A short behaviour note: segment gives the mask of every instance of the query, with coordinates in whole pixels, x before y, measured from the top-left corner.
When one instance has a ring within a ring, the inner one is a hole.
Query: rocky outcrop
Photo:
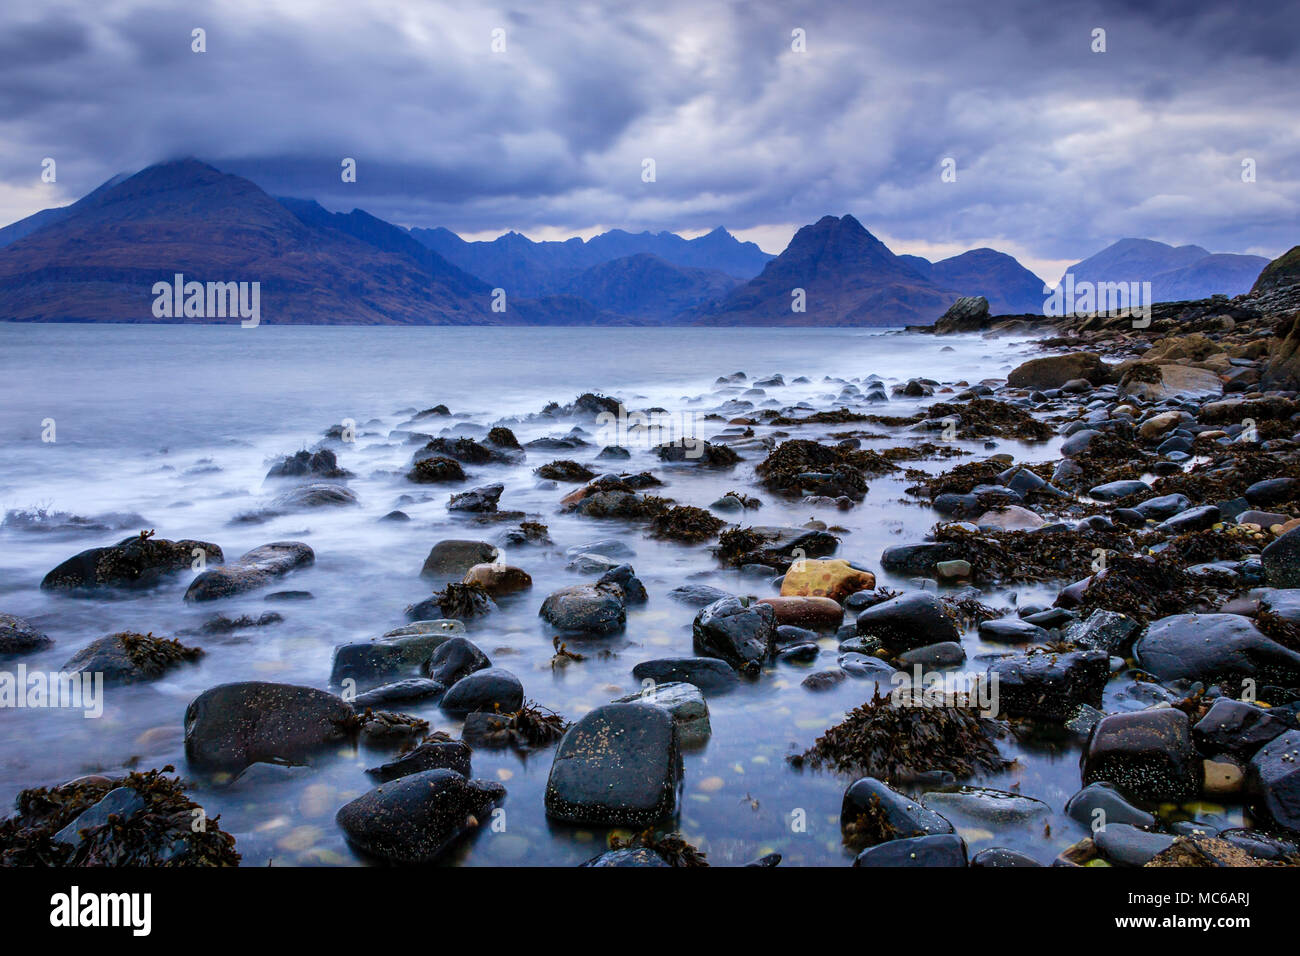
[[[305,543],[288,541],[271,543],[251,550],[230,565],[202,572],[192,582],[184,595],[187,602],[203,602],[231,596],[260,588],[293,570],[314,564],[314,551]]]

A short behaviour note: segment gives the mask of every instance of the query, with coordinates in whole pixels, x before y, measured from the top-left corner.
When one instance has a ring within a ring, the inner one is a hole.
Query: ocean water
[[[500,505],[548,525],[554,547],[512,549],[507,559],[533,575],[533,590],[500,601],[500,611],[469,624],[469,636],[499,665],[519,675],[528,698],[569,718],[638,689],[630,670],[643,659],[690,655],[692,609],[664,596],[678,585],[701,582],[738,593],[775,594],[770,582],[721,568],[705,546],[651,540],[638,525],[558,514],[559,499],[575,486],[545,487],[531,469],[560,456],[590,462],[602,445],[593,425],[582,422],[594,444],[574,454],[531,451],[522,466],[468,466],[464,485],[413,485],[403,477],[415,447],[393,432],[417,410],[445,403],[457,418],[421,422],[417,431],[509,421],[521,441],[566,433],[575,422],[529,422],[527,416],[590,390],[621,397],[631,409],[661,407],[706,439],[724,426],[700,417],[731,398],[779,408],[801,401],[832,408],[842,383],[877,375],[889,385],[918,375],[953,384],[1003,376],[1031,351],[1025,339],[925,336],[875,330],[329,328],[208,326],[0,326],[0,507],[89,514],[137,513],[144,521],[119,530],[48,533],[0,527],[0,611],[31,619],[56,641],[52,647],[22,659],[29,669],[55,670],[89,641],[121,629],[179,637],[207,655],[151,684],[109,688],[101,719],[66,710],[0,710],[0,805],[8,806],[19,790],[93,772],[173,766],[186,777],[181,718],[188,702],[206,688],[232,680],[262,679],[327,687],[332,649],[405,624],[404,608],[431,593],[418,571],[431,546],[443,538],[494,538],[509,525],[477,526],[445,509],[449,493],[498,480],[506,484]],[[775,664],[759,680],[709,700],[713,733],[707,745],[687,752],[677,828],[719,864],[739,864],[775,850],[790,864],[846,864],[853,854],[841,845],[838,816],[848,776],[790,768],[786,760],[873,693],[873,683],[851,679],[822,694],[799,686],[806,673],[835,665],[837,643],[828,637],[814,665]],[[337,809],[372,786],[364,771],[392,755],[363,746],[320,756],[308,774],[260,788],[218,786],[194,777],[191,793],[237,840],[246,865],[353,865],[361,863],[333,820]],[[312,545],[317,562],[266,589],[195,607],[181,601],[192,574],[186,570],[152,590],[78,598],[38,589],[43,574],[77,551],[118,541],[145,527],[164,537],[215,541],[230,560],[265,542],[296,538]],[[661,464],[646,447],[634,447],[626,471],[652,470],[667,482],[660,494],[701,507],[733,488],[765,502],[746,523],[799,525],[815,517],[843,528],[840,555],[876,568],[883,547],[920,539],[938,516],[905,495],[902,475],[873,479],[865,502],[843,513],[776,498],[755,483],[756,452],[728,472]],[[504,832],[484,829],[457,847],[446,862],[461,865],[577,864],[605,848],[606,830],[555,825],[544,817],[542,794],[553,751],[521,757],[510,751],[475,752],[474,775],[501,781],[508,790]],[[581,644],[586,660],[553,670],[550,633],[536,613],[546,593],[591,579],[566,568],[565,548],[612,536],[627,542],[651,600],[630,612],[624,634]],[[1039,797],[1053,809],[1047,826],[965,830],[972,852],[991,845],[1013,846],[1045,862],[1086,832],[1059,812],[1078,784],[1076,743],[1005,744],[1016,765],[979,783]],[[355,443],[334,445],[361,505],[291,514],[253,525],[231,522],[290,486],[264,477],[275,457],[314,446],[327,428],[348,418],[358,423]],[[221,636],[186,634],[215,613],[256,616],[272,609],[284,622]],[[714,381],[738,370],[756,379],[780,372],[788,384],[751,397]],[[456,737],[460,723],[424,701],[404,708]],[[1055,442],[1032,447],[1002,440],[996,449],[1033,462],[1053,457]],[[902,416],[936,399],[897,399],[869,410]],[[966,634],[967,670],[982,671],[981,655],[998,653]],[[268,590],[310,590],[311,601],[267,603]],[[405,494],[410,522],[381,522]],[[893,434],[863,447],[902,445],[909,437]],[[1019,601],[1043,599],[1050,591],[1020,588]],[[799,429],[804,438],[860,426]],[[1011,596],[994,590],[983,600],[1004,607]],[[907,462],[931,473],[953,462]],[[901,587],[908,582],[879,573],[879,584]]]

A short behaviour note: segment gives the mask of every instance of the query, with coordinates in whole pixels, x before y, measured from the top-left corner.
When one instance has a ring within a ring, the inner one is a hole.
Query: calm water
[[[830,408],[842,384],[822,381],[827,376],[858,382],[874,373],[890,383],[920,375],[951,383],[1004,376],[1028,351],[1022,340],[930,337],[853,330],[312,328],[0,326],[0,509],[41,507],[84,515],[136,511],[160,537],[214,540],[230,559],[269,540],[302,539],[316,549],[316,564],[275,587],[311,590],[314,601],[268,604],[262,591],[194,608],[182,602],[189,571],[148,592],[95,600],[47,594],[37,588],[46,571],[79,550],[115,541],[137,530],[55,535],[0,529],[0,610],[31,619],[56,641],[52,648],[24,659],[30,669],[55,670],[89,641],[121,629],[173,636],[213,616],[282,612],[284,623],[220,637],[180,635],[208,652],[202,661],[146,686],[110,688],[101,720],[66,711],[0,710],[0,805],[24,787],[56,783],[86,772],[173,765],[185,773],[181,721],[186,704],[203,689],[229,680],[264,679],[327,687],[332,648],[404,624],[403,608],[430,593],[418,573],[430,546],[447,537],[494,538],[504,527],[471,527],[445,510],[449,486],[413,486],[402,477],[414,449],[389,433],[415,410],[445,403],[463,421],[485,426],[593,391],[619,396],[633,409],[657,406],[702,414],[740,393],[714,387],[716,377],[734,372],[811,379],[749,400],[779,408],[802,400]],[[706,547],[653,541],[635,526],[557,514],[559,499],[575,486],[541,487],[531,470],[555,457],[594,458],[598,444],[577,453],[530,452],[524,466],[470,466],[467,485],[504,481],[503,505],[549,525],[555,547],[510,553],[535,579],[532,592],[502,600],[499,612],[470,626],[470,636],[499,664],[521,676],[528,697],[571,718],[637,688],[630,669],[642,659],[691,654],[691,610],[664,597],[681,583],[703,583],[740,593],[771,594],[769,583],[719,569]],[[687,753],[678,828],[716,863],[742,863],[775,849],[791,864],[844,864],[852,857],[840,844],[838,813],[847,777],[792,770],[784,761],[871,694],[872,684],[854,679],[820,695],[799,686],[807,672],[835,665],[836,642],[828,638],[815,665],[775,665],[757,682],[709,700],[713,732],[707,747]],[[365,748],[322,757],[308,776],[258,791],[194,786],[194,797],[236,837],[246,865],[357,863],[332,818],[338,807],[371,787],[363,771],[389,757]],[[756,524],[802,524],[814,516],[846,528],[839,554],[876,569],[882,548],[923,535],[937,516],[905,499],[903,477],[874,479],[865,503],[846,513],[777,500],[754,482],[755,452],[731,472],[701,474],[689,466],[666,467],[640,447],[625,468],[654,471],[668,482],[661,494],[701,507],[732,488],[763,499]],[[552,671],[550,638],[536,613],[545,594],[590,579],[566,569],[565,548],[610,536],[626,540],[651,601],[630,613],[625,634],[584,649],[609,651]],[[505,833],[479,832],[452,859],[466,865],[575,864],[604,849],[605,832],[549,824],[541,799],[552,753],[477,752],[474,774],[507,786]],[[315,444],[326,428],[348,418],[358,423],[358,440],[338,453],[362,506],[286,516],[253,526],[230,523],[287,487],[263,478],[272,459]],[[1078,784],[1076,747],[1009,750],[1022,758],[1009,772],[983,782],[1044,800],[1054,808],[1050,837],[1038,825],[1009,832],[966,829],[972,852],[989,845],[1012,845],[1045,861],[1085,832],[1058,812]],[[460,725],[428,703],[404,708],[457,737]],[[566,424],[510,423],[521,441],[569,431]],[[1031,461],[1049,458],[1051,447],[1002,442],[997,449]],[[401,506],[412,522],[379,522],[404,493],[421,500]],[[968,669],[993,649],[967,634]],[[898,400],[871,410],[908,415],[918,400]],[[807,832],[791,832],[794,810],[805,812]],[[47,419],[54,419],[56,442],[41,441]],[[1021,602],[1046,594],[1022,588]],[[867,447],[902,444],[895,436]]]

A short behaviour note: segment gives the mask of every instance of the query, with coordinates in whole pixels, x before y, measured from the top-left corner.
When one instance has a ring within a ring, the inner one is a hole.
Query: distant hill
[[[153,313],[153,284],[183,273],[188,282],[260,282],[261,321],[282,324],[499,324],[501,317],[490,311],[490,288],[414,242],[401,249],[397,229],[363,214],[333,214],[301,208],[298,215],[251,183],[193,159],[159,164],[116,182],[111,181],[66,209],[65,213],[0,250],[0,319],[50,322],[73,321],[161,322]]]
[[[828,216],[799,230],[787,248],[756,277],[718,301],[696,311],[696,325],[895,326],[934,323],[961,293],[937,285],[887,248],[850,214],[839,218]],[[804,289],[806,312],[792,312],[793,291]]]
[[[677,266],[647,252],[603,262],[581,273],[566,284],[565,291],[586,300],[596,307],[619,313],[666,322],[681,313],[723,296],[741,282],[721,271]]]
[[[1268,260],[1258,256],[1214,254],[1199,246],[1188,245],[1176,247],[1154,240],[1130,238],[1121,240],[1067,269],[1065,274],[1074,274],[1074,282],[1151,282],[1153,301],[1172,301],[1207,298],[1215,294],[1237,295],[1248,291]]]
[[[989,301],[991,314],[1041,314],[1045,300],[1043,280],[1020,264],[1013,256],[984,247],[932,263],[922,257],[905,255],[897,257],[939,286],[955,290],[964,296],[983,296]]]

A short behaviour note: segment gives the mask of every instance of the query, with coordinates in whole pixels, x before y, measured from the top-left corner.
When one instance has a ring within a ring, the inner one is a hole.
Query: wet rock
[[[746,598],[727,597],[706,607],[695,616],[692,629],[694,649],[699,654],[720,658],[741,672],[750,675],[757,674],[765,660],[771,655],[776,643],[776,613],[770,605],[750,601]]]
[[[1149,499],[1137,505],[1133,510],[1144,518],[1160,521],[1168,519],[1190,507],[1191,501],[1183,494],[1170,494]]]
[[[1169,534],[1181,534],[1208,529],[1218,522],[1221,518],[1218,506],[1210,504],[1187,509],[1160,523],[1156,529]]]
[[[495,598],[532,588],[532,578],[528,573],[517,567],[503,564],[486,563],[472,566],[466,573],[461,583],[479,587]]]
[[[925,793],[921,799],[923,806],[940,814],[960,829],[964,826],[980,827],[991,826],[1000,827],[1017,826],[1026,827],[1036,821],[1042,821],[1051,815],[1051,807],[1039,800],[1011,792],[982,787],[965,786],[952,790],[936,790]]]
[[[517,712],[523,706],[523,684],[513,673],[499,667],[489,667],[469,673],[450,686],[440,702],[442,709],[453,714],[465,714],[478,711],[509,713]]]
[[[661,856],[649,847],[632,847],[608,851],[581,865],[585,867],[667,867],[671,866]]]
[[[1148,492],[1152,489],[1144,482],[1136,480],[1121,480],[1095,486],[1087,491],[1090,497],[1103,501],[1112,501],[1142,492]]]
[[[1300,526],[1287,532],[1263,549],[1261,557],[1268,582],[1274,588],[1300,588]]]
[[[951,542],[924,542],[916,544],[892,546],[884,550],[881,557],[881,566],[886,570],[898,574],[930,576],[934,574],[937,562],[962,559],[966,557],[959,545]]]
[[[1017,851],[1003,847],[991,847],[981,851],[971,858],[969,865],[973,867],[1035,867],[1043,865],[1031,857]]]
[[[1221,696],[1214,701],[1208,712],[1192,728],[1193,739],[1204,754],[1228,753],[1247,758],[1262,746],[1291,729],[1285,721],[1271,714],[1266,709],[1241,701]]]
[[[1045,642],[1049,633],[1044,629],[1021,619],[1012,617],[983,621],[977,626],[980,639],[995,643],[1015,644]]]
[[[486,819],[487,811],[505,797],[505,788],[497,783],[469,779],[450,769],[433,769],[402,777],[395,782],[382,785],[342,807],[335,818],[351,843],[363,852],[389,863],[403,865],[427,864],[439,858],[449,846]]]
[[[1101,651],[1078,651],[1066,653],[1040,653],[1003,659],[990,665],[988,675],[990,682],[996,677],[1000,710],[1006,714],[1058,722],[1064,722],[1081,703],[1100,708],[1104,686],[1109,676],[1109,657]]]
[[[761,598],[758,603],[773,607],[778,625],[787,625],[818,630],[836,629],[842,622],[844,614],[843,609],[836,601],[828,597],[781,596]]]
[[[976,524],[982,528],[992,528],[1005,531],[1032,531],[1042,527],[1047,523],[1043,518],[1031,510],[1015,505],[1008,506],[985,512],[976,519]]]
[[[1243,493],[1244,497],[1253,507],[1265,507],[1285,503],[1295,498],[1300,490],[1300,481],[1290,477],[1278,477],[1259,481],[1247,487]]]
[[[1180,614],[1165,617],[1151,623],[1133,648],[1139,665],[1163,681],[1182,679],[1207,682],[1226,681],[1234,683],[1246,678],[1277,681],[1290,685],[1300,684],[1300,655],[1262,634],[1249,619],[1233,614]]]
[[[374,686],[396,676],[423,676],[429,661],[437,648],[455,636],[465,634],[465,625],[457,620],[440,619],[417,622],[373,640],[347,643],[334,648],[330,685],[342,686],[349,680],[360,686]]]
[[[846,845],[856,847],[871,846],[885,842],[913,837],[954,833],[954,827],[945,817],[873,777],[863,777],[849,786],[843,798],[841,812],[841,827]]]
[[[430,770],[444,769],[453,771],[467,778],[470,776],[471,748],[461,741],[426,741],[392,761],[366,770],[367,774],[383,782]]]
[[[79,651],[61,667],[61,671],[73,673],[102,674],[106,683],[120,684],[141,682],[155,679],[183,663],[195,661],[205,653],[199,648],[186,647],[179,642],[130,632],[120,632],[96,640]]]
[[[739,682],[739,676],[735,668],[726,662],[715,657],[680,657],[651,660],[639,663],[632,669],[633,676],[639,681],[653,681],[659,684],[685,682],[700,688],[705,694],[725,692],[734,688]]]
[[[1095,782],[1089,784],[1072,796],[1065,806],[1065,813],[1079,823],[1092,829],[1113,824],[1129,824],[1140,827],[1152,827],[1156,821],[1153,815],[1130,804],[1114,785],[1108,782]]]
[[[968,865],[966,842],[954,833],[894,840],[864,849],[858,855],[853,862],[853,867],[964,867]]]
[[[255,762],[300,762],[316,752],[346,739],[346,728],[354,715],[353,708],[341,698],[311,687],[255,681],[222,684],[203,692],[188,705],[184,719],[186,755],[191,765],[201,770],[236,772]]]
[[[469,620],[492,613],[498,608],[486,591],[475,585],[449,583],[429,597],[406,608],[404,613],[412,621],[439,619]]]
[[[492,666],[489,658],[474,644],[464,637],[454,636],[437,646],[430,657],[427,665],[429,678],[449,688],[462,678],[476,671],[482,670]]]
[[[1139,628],[1139,624],[1121,613],[1098,608],[1086,620],[1073,623],[1065,631],[1063,639],[1079,647],[1101,650],[1112,656],[1123,656],[1128,651]]]
[[[918,591],[907,593],[867,608],[858,615],[856,625],[859,636],[877,638],[884,647],[895,654],[932,644],[947,641],[960,641],[959,632],[955,622],[946,611],[941,601],[931,593]]]
[[[677,728],[679,744],[683,747],[696,747],[706,742],[711,734],[708,706],[700,689],[693,684],[683,682],[655,683],[639,693],[619,698],[613,703],[637,703],[659,707],[671,716]]]
[[[50,646],[54,641],[27,621],[14,615],[0,613],[0,657],[30,653]]]
[[[69,590],[107,587],[118,588],[140,588],[155,585],[169,574],[188,569],[200,558],[208,563],[220,563],[223,559],[222,549],[213,543],[187,539],[173,541],[152,537],[151,531],[124,539],[113,546],[89,549],[73,556],[46,574],[40,585],[43,590]]]
[[[1078,456],[1086,450],[1094,439],[1102,433],[1092,429],[1084,429],[1074,433],[1064,440],[1060,447],[1060,452],[1064,459],[1071,459]],[[1054,471],[1053,481],[1059,481],[1070,476],[1066,474],[1059,475]]]
[[[576,824],[646,827],[674,813],[682,770],[676,724],[662,708],[635,703],[614,703],[593,709],[568,730],[558,746],[545,791],[545,809],[549,819]]]
[[[1300,731],[1290,730],[1264,745],[1251,760],[1248,767],[1246,788],[1255,800],[1254,805],[1267,821],[1291,831],[1300,832]]]
[[[267,473],[266,478],[295,478],[312,477],[330,479],[345,479],[353,476],[351,472],[339,467],[335,453],[328,449],[321,449],[313,452],[303,449],[292,455],[280,457]]]
[[[263,513],[271,516],[326,507],[345,507],[356,506],[360,503],[355,493],[344,486],[325,482],[316,482],[296,487],[275,497]]]
[[[283,541],[260,546],[244,554],[234,563],[202,572],[194,578],[183,598],[188,602],[199,602],[228,597],[263,587],[293,570],[314,564],[314,551],[306,544],[301,542]]]
[[[1046,356],[1029,360],[1016,367],[1008,376],[1007,383],[1011,388],[1048,389],[1059,388],[1071,380],[1084,379],[1093,385],[1102,385],[1111,380],[1113,369],[1101,360],[1098,354],[1086,352],[1074,352],[1069,354]]]
[[[557,590],[547,597],[540,608],[539,615],[554,627],[565,633],[599,636],[611,634],[623,629],[626,623],[626,611],[621,589],[615,587],[594,585],[574,585]]]
[[[1131,713],[1113,714],[1098,722],[1088,741],[1081,759],[1082,777],[1085,784],[1101,781],[1111,782],[1130,798],[1155,802],[1189,800],[1200,792],[1201,775],[1200,758],[1193,745],[1187,714],[1173,708],[1165,707]]]
[[[964,662],[966,658],[964,650],[958,642],[940,642],[911,650],[898,655],[898,662],[901,667],[910,668],[918,665],[924,668],[942,668],[956,666]]]
[[[619,589],[625,604],[644,604],[649,599],[644,584],[636,576],[633,567],[628,564],[621,564],[604,572],[595,584],[598,589],[613,586]]]
[[[489,543],[480,541],[449,539],[441,541],[434,545],[424,562],[421,572],[421,576],[440,579],[460,579],[474,566],[493,562],[497,558],[498,549]]]
[[[488,485],[477,487],[464,492],[454,494],[450,497],[447,507],[449,511],[462,511],[480,513],[497,511],[500,497],[504,490],[504,486],[501,482]]]
[[[1174,843],[1175,837],[1165,834],[1148,832],[1124,823],[1110,823],[1097,831],[1094,837],[1097,848],[1105,858],[1113,864],[1121,866],[1143,866]]]
[[[425,678],[410,678],[386,684],[355,697],[351,702],[359,712],[367,708],[381,708],[392,705],[427,699],[442,694],[445,689],[445,684]]]
[[[731,596],[729,593],[718,588],[705,585],[683,585],[668,592],[668,597],[687,606],[702,607]]]
[[[873,589],[876,585],[875,576],[871,572],[855,568],[843,559],[823,559],[819,560],[804,560],[793,565],[783,578],[780,592],[782,596],[800,596],[825,597],[841,603],[854,592]]]

